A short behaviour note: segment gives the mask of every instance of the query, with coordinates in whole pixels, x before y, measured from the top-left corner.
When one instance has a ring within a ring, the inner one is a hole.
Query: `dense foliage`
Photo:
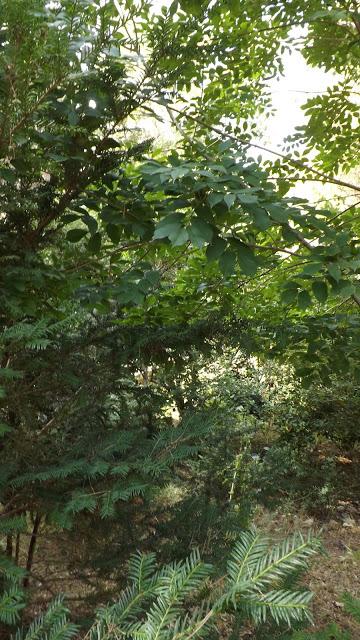
[[[3,0],[0,7],[0,283],[0,392],[0,532],[2,539],[0,621],[13,627],[31,601],[36,551],[48,534],[79,553],[76,569],[95,572],[96,580],[124,585],[124,564],[139,546],[145,554],[132,556],[129,586],[118,603],[102,609],[89,632],[91,637],[175,638],[212,637],[206,623],[238,607],[234,629],[248,617],[262,625],[270,615],[277,624],[309,620],[309,593],[293,582],[318,543],[295,536],[269,552],[265,541],[247,527],[256,505],[303,491],[308,505],[330,511],[335,498],[342,497],[337,463],[350,459],[335,449],[320,464],[317,447],[326,440],[331,446],[353,449],[358,441],[357,429],[360,331],[359,244],[357,165],[359,11],[354,2],[301,0],[279,2],[174,0],[162,8],[148,0]],[[306,123],[284,142],[284,150],[269,150],[273,160],[258,158],[261,122],[272,110],[269,80],[283,73],[284,52],[296,47],[310,64],[340,75],[335,85],[305,102]],[[16,638],[69,638],[78,632],[58,598],[45,615]],[[331,202],[313,204],[290,190],[306,179],[330,184],[343,191]],[[153,551],[159,549],[163,569],[155,568]],[[99,585],[94,604],[105,602]],[[209,562],[216,566],[214,584]],[[357,474],[350,493],[357,493]]]

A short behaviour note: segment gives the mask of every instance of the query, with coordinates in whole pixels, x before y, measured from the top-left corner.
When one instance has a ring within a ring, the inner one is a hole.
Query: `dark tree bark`
[[[26,572],[30,572],[32,567],[33,561],[36,545],[38,532],[41,521],[41,516],[37,513],[35,517],[34,522],[32,534],[30,540],[27,557],[26,568]],[[29,575],[26,575],[23,584],[24,588],[27,588],[29,584]]]
[[[13,552],[13,538],[11,534],[8,534],[6,538],[6,555],[10,558],[12,558]]]

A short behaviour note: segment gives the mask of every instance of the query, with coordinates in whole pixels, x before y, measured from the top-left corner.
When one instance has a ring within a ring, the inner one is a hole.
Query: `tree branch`
[[[261,150],[281,158],[293,165],[317,175],[322,181],[353,189],[360,192],[360,186],[355,185],[346,181],[334,178],[300,161],[290,157],[282,153],[242,138],[224,132],[217,127],[210,125],[200,118],[193,116],[174,107],[167,105],[167,108],[184,117],[204,127],[222,137],[233,141],[238,144],[238,143]]]

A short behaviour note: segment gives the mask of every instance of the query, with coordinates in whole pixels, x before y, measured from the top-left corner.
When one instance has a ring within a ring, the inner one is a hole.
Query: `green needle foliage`
[[[312,619],[308,608],[312,594],[303,588],[298,590],[284,588],[285,581],[295,574],[299,577],[299,569],[306,570],[308,561],[319,549],[319,542],[309,536],[305,540],[299,533],[270,550],[268,541],[253,529],[241,534],[230,556],[226,575],[216,578],[217,588],[213,582],[214,567],[201,561],[198,551],[193,551],[185,560],[158,567],[154,554],[136,554],[131,557],[128,567],[129,584],[122,592],[116,602],[99,610],[93,623],[85,637],[95,640],[102,640],[121,637],[151,640],[184,639],[207,637],[218,616],[225,612],[241,611],[257,624],[272,618],[276,623],[284,622],[289,625],[293,622]],[[69,622],[66,609],[60,599],[56,599],[41,617],[32,623],[28,630],[17,632],[13,640],[29,640],[47,638],[66,640],[77,635],[78,628]],[[204,591],[209,592],[209,597],[204,599]]]
[[[41,640],[45,639],[58,640],[68,640],[76,635],[78,631],[78,627],[70,622],[68,618],[69,611],[65,605],[61,597],[57,597],[50,605],[44,613],[34,620],[27,630],[19,629],[13,637],[16,640]]]
[[[18,622],[21,612],[25,605],[24,594],[21,584],[22,579],[24,578],[25,572],[5,556],[0,556],[0,582],[1,586],[0,605],[0,622],[9,625],[13,625]]]
[[[337,624],[333,623],[320,631],[311,633],[301,632],[297,632],[291,636],[291,640],[355,640],[355,637],[348,631],[342,630]],[[345,593],[342,599],[345,606],[346,611],[356,622],[360,623],[360,600]]]

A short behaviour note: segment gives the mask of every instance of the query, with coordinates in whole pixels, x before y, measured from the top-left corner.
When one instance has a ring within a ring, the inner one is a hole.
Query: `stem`
[[[18,533],[16,537],[15,555],[15,561],[18,566],[19,563],[20,543],[20,533]]]
[[[234,470],[233,477],[230,489],[229,496],[229,502],[230,504],[232,500],[234,495],[238,471],[240,467],[242,456],[242,454],[237,454],[235,458]]]
[[[10,558],[12,558],[13,550],[13,539],[11,534],[8,534],[6,538],[6,555]]]
[[[28,549],[27,559],[26,566],[26,572],[30,572],[32,567],[37,539],[37,535],[41,521],[41,515],[37,513],[35,517],[33,528]],[[27,588],[29,585],[29,575],[26,575],[23,584],[24,588]]]

